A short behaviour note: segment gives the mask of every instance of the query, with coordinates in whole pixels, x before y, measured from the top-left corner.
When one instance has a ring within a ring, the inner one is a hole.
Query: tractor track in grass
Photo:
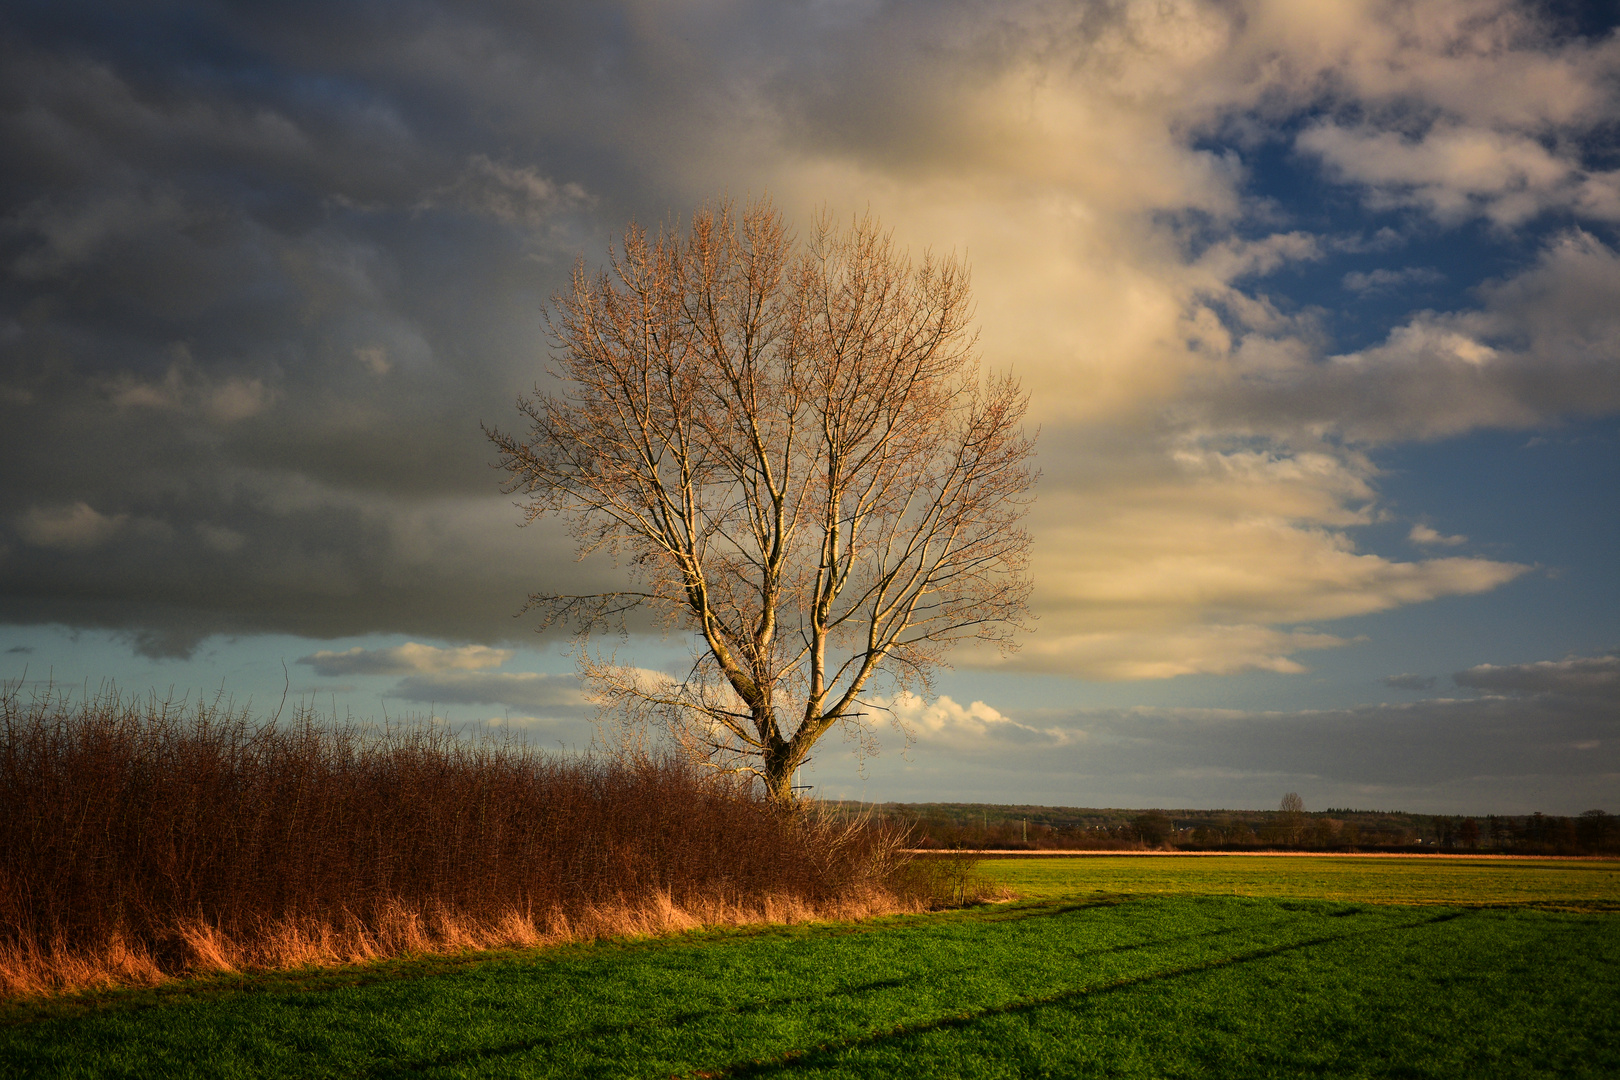
[[[902,1041],[934,1031],[968,1028],[988,1018],[1014,1014],[1123,991],[1138,986],[1185,977],[1262,960],[1359,937],[1414,930],[1464,917],[1468,911],[1458,909],[1408,923],[1327,935],[1262,948],[1181,967],[1129,976],[1092,986],[1075,988],[992,1006],[833,1041],[805,1050],[792,1050],[771,1059],[742,1062],[716,1070],[701,1070],[686,1074],[694,1080],[729,1080],[776,1075],[802,1069],[834,1064],[834,1056],[843,1051]],[[1151,942],[1109,949],[1159,947],[1172,942]],[[1233,932],[1226,930],[1198,936],[1215,936]]]
[[[1598,1077],[1620,1075],[1620,1035],[1602,1019],[1620,988],[1620,939],[1603,907],[1616,900],[1615,875],[1569,867],[1585,884],[1587,911],[1561,912],[1570,875],[1523,866],[1457,868],[1423,903],[1392,901],[1388,877],[1435,876],[1412,860],[1378,873],[1364,860],[1323,878],[1321,861],[1265,862],[1287,896],[1250,896],[1228,890],[1232,873],[1200,874],[1223,863],[1137,860],[1110,872],[1094,863],[1052,861],[1053,886],[1076,890],[1005,904],[840,924],[753,927],[403,964],[386,970],[244,976],[152,994],[90,996],[0,1030],[0,1078],[215,1078],[269,1075],[467,1080],[477,1077],[753,1077],[798,1075],[858,1080],[896,1075],[1215,1076],[1228,1075]],[[1324,879],[1359,896],[1320,895]]]

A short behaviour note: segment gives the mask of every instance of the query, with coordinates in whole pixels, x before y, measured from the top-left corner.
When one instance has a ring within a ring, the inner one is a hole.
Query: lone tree
[[[956,259],[910,259],[870,217],[839,228],[823,213],[801,247],[791,238],[779,213],[763,200],[736,217],[730,203],[697,211],[686,234],[628,228],[621,252],[609,251],[612,273],[589,274],[581,258],[548,315],[559,391],[517,400],[530,428],[524,436],[488,431],[529,522],[549,513],[566,519],[584,554],[606,549],[630,571],[626,590],[596,595],[531,595],[529,609],[576,627],[580,666],[605,708],[632,722],[660,724],[688,751],[717,766],[757,774],[774,800],[790,801],[792,773],[836,724],[870,747],[873,716],[902,691],[929,690],[929,676],[952,643],[972,638],[1010,648],[1027,615],[1029,536],[1020,524],[1031,497],[1033,444],[1020,427],[1028,398],[1010,375],[981,379],[975,354],[967,268]],[[609,627],[621,630],[636,607],[693,635],[694,661],[685,678],[675,680],[593,657],[583,636]]]
[[[1301,796],[1295,792],[1287,792],[1280,801],[1277,822],[1279,837],[1283,843],[1297,845],[1302,841],[1305,825],[1305,805]]]

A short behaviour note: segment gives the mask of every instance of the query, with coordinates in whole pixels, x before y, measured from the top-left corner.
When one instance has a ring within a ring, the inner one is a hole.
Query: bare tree
[[[929,690],[929,675],[953,643],[973,638],[1009,649],[1026,618],[1028,535],[1020,525],[1031,495],[1033,443],[1020,426],[1028,400],[1012,377],[980,378],[966,267],[928,254],[913,263],[869,217],[839,228],[823,213],[802,247],[790,237],[778,212],[762,200],[735,218],[731,204],[697,211],[686,234],[628,228],[622,252],[610,251],[612,273],[588,274],[582,259],[548,315],[560,392],[517,401],[530,426],[523,437],[490,431],[529,521],[551,513],[567,519],[584,553],[612,551],[630,571],[629,588],[602,595],[533,595],[529,607],[586,633],[622,623],[636,606],[693,635],[694,663],[684,679],[668,679],[594,657],[583,640],[577,655],[603,706],[634,722],[661,722],[683,747],[718,766],[755,772],[775,799],[790,800],[792,774],[826,732],[840,724],[870,746],[873,715],[900,690]]]
[[[1296,846],[1302,842],[1305,824],[1305,805],[1301,796],[1295,792],[1287,792],[1280,801],[1277,825],[1279,837],[1283,843]]]

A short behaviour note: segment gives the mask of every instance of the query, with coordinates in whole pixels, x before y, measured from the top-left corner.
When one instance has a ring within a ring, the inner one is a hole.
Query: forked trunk
[[[791,805],[796,799],[796,793],[793,789],[793,773],[797,763],[793,758],[790,743],[780,742],[765,748],[762,773],[768,796],[773,804],[783,807]]]
[[[840,229],[829,211],[813,220],[808,244],[791,241],[781,214],[762,200],[736,221],[729,203],[695,213],[687,235],[630,228],[610,274],[594,275],[579,260],[547,321],[555,346],[557,393],[518,401],[531,426],[526,437],[490,431],[509,479],[506,490],[524,494],[526,521],[554,513],[580,529],[581,554],[601,546],[622,551],[634,569],[628,589],[583,595],[537,594],[530,607],[583,632],[618,627],[637,604],[695,635],[694,681],[646,680],[634,669],[598,664],[606,697],[634,718],[669,718],[701,761],[757,772],[773,805],[795,805],[794,774],[833,724],[869,732],[870,716],[854,704],[871,679],[924,676],[956,640],[987,639],[1009,645],[1027,615],[1029,534],[1019,525],[1031,496],[1033,446],[1020,427],[1029,398],[1011,377],[980,378],[966,263],[926,254],[915,264],[869,216]],[[775,693],[802,706],[786,739],[773,703]]]

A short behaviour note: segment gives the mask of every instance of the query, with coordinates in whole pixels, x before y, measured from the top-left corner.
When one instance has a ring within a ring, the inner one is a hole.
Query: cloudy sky
[[[1016,371],[1032,394],[1042,477],[1032,518],[1038,627],[1010,660],[961,654],[932,699],[890,702],[912,736],[883,728],[884,752],[861,763],[834,734],[804,775],[824,795],[889,799],[1266,808],[1294,789],[1309,805],[1461,812],[1620,810],[1620,43],[1608,5],[1494,0],[1198,2],[467,3],[15,3],[0,11],[0,677],[63,687],[225,693],[271,712],[284,693],[360,719],[428,711],[469,725],[508,724],[542,745],[586,746],[593,730],[564,645],[516,614],[527,593],[611,584],[612,564],[578,561],[559,526],[520,528],[479,423],[516,426],[515,398],[544,378],[543,307],[580,253],[595,266],[630,219],[656,226],[718,196],[770,195],[793,222],[871,210],[910,249],[959,252],[971,263],[984,363]],[[676,671],[683,642],[629,639],[620,658]]]

